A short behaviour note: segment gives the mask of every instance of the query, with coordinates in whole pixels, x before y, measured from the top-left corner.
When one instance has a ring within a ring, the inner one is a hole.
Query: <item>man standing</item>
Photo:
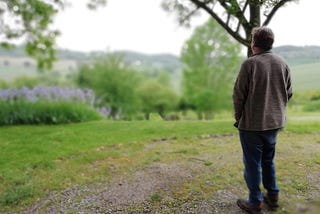
[[[236,204],[243,210],[249,213],[261,213],[262,203],[263,201],[272,208],[278,207],[278,199],[279,189],[276,183],[276,177],[274,161],[276,141],[278,130],[285,125],[286,117],[285,115],[287,103],[292,95],[291,80],[289,67],[282,59],[271,52],[272,47],[274,40],[274,35],[271,29],[266,27],[253,28],[251,48],[254,55],[242,62],[241,68],[234,86],[233,99],[235,114],[235,125],[239,130],[240,139],[243,152],[244,176],[249,192],[248,200],[239,199]],[[261,180],[267,192],[262,194],[260,187]]]

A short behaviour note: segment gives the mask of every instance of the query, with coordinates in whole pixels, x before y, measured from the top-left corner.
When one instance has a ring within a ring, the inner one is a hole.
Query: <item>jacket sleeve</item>
[[[234,85],[233,94],[234,115],[237,124],[242,116],[242,115],[247,97],[248,95],[249,81],[249,77],[248,72],[249,74],[247,67],[245,63],[244,62],[241,66],[240,70]]]

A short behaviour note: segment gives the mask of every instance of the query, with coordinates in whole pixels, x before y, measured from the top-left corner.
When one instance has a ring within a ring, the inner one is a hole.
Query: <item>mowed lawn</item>
[[[49,126],[12,126],[0,127],[0,206],[0,210],[15,210],[29,205],[51,191],[64,189],[77,184],[83,184],[108,180],[112,176],[108,164],[114,160],[118,161],[119,168],[124,170],[145,165],[155,160],[154,153],[147,153],[143,152],[146,145],[150,143],[155,143],[173,139],[179,143],[179,151],[187,151],[181,153],[188,155],[187,149],[191,147],[197,148],[200,139],[212,136],[229,134],[237,135],[237,131],[233,126],[233,120],[229,117],[210,121],[110,121],[106,120],[76,124]],[[306,140],[303,145],[294,145],[294,147],[309,146],[317,151],[320,146],[319,132],[320,128],[320,120],[310,120],[305,117],[316,118],[320,115],[308,115],[301,117],[295,115],[289,122],[284,131],[289,137],[292,132],[307,140],[310,135],[310,142]],[[280,167],[280,174],[286,175],[297,166],[304,166],[308,164],[313,168],[320,167],[320,155],[308,159],[308,163],[303,162],[304,157],[301,153],[293,163],[287,165],[290,169]],[[290,141],[279,145],[283,160],[285,163],[286,149],[290,147]],[[236,140],[225,148],[226,155],[228,150],[235,146],[239,146],[239,142]],[[299,176],[303,174],[303,167],[297,168]],[[303,189],[305,184],[296,183],[297,187]],[[224,153],[223,149],[219,149],[218,153]],[[185,141],[189,142],[184,150]],[[289,159],[296,158],[290,155]]]

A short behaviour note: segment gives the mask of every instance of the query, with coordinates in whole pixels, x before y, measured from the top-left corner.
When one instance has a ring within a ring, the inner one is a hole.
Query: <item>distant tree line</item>
[[[184,112],[191,110],[197,113],[199,119],[212,119],[214,114],[222,110],[231,109],[231,87],[239,66],[240,60],[244,57],[240,55],[242,47],[229,37],[216,22],[210,19],[207,23],[197,28],[191,37],[185,44],[181,53],[181,60],[183,64],[182,74],[181,91],[176,91],[172,86],[168,73],[163,73],[155,77],[142,75],[124,62],[123,57],[116,55],[108,55],[104,58],[101,58],[94,63],[82,66],[76,80],[80,87],[85,87],[93,89],[99,98],[98,105],[111,107],[110,117],[115,118],[120,117],[130,119],[139,113],[143,113],[145,119],[149,119],[151,113],[158,113],[164,119],[177,119],[177,117],[169,117],[170,113],[175,112]]]

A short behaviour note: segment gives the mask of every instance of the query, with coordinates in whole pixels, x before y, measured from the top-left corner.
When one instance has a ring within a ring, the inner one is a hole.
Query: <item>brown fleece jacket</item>
[[[278,56],[269,51],[267,51],[254,55],[247,59],[242,63],[241,68],[234,86],[233,95],[233,99],[236,123],[237,123],[240,130],[257,131],[271,130],[281,128],[285,125],[286,119],[286,107],[288,100],[292,97],[292,92],[290,70],[287,64]]]

